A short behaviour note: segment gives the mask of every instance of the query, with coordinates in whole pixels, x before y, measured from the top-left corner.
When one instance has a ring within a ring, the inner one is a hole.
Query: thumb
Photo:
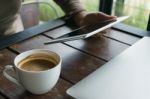
[[[108,15],[104,13],[100,12],[98,12],[97,15],[97,19],[99,19],[99,21],[109,20],[113,19],[112,20],[114,19],[115,21],[117,17],[115,16]]]

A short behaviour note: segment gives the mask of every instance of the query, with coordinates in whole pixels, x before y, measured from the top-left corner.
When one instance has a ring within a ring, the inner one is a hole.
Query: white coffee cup
[[[33,50],[27,51],[20,54],[15,58],[14,62],[14,66],[8,65],[9,66],[5,66],[5,68],[3,72],[4,76],[9,80],[19,85],[22,85],[25,89],[34,94],[42,94],[46,93],[52,89],[54,87],[58,80],[60,75],[61,67],[61,63],[62,61],[59,55],[54,52],[50,51],[51,50],[41,49],[35,49]],[[38,54],[39,53],[43,53],[50,56],[57,64],[54,67],[47,70],[41,71],[29,71],[19,68],[19,66],[17,66],[18,63],[29,56],[34,54]],[[9,74],[8,71],[14,71],[16,78]]]

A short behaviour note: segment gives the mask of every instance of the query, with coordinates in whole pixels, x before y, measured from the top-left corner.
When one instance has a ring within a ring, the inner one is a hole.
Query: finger
[[[111,20],[109,19],[116,20],[117,17],[115,16],[111,16],[101,12],[100,12],[98,13],[97,13],[96,17],[97,15],[97,19],[99,19],[100,21],[107,20]]]

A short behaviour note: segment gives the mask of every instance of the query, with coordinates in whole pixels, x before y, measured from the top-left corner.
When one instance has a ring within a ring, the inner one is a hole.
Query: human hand
[[[99,24],[105,22],[105,24],[107,24],[111,22],[116,20],[117,17],[116,16],[112,16],[105,14],[101,12],[89,13],[85,11],[78,13],[74,18],[74,19],[76,23],[79,27],[85,26],[89,26],[95,24]]]

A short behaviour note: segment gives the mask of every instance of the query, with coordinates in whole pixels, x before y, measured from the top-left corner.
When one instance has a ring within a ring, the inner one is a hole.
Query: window
[[[125,32],[133,35],[141,37],[146,36],[150,36],[150,1],[148,0],[100,0],[100,8],[99,10],[108,14],[116,15],[118,16],[125,15],[129,15],[131,16],[128,20],[124,22],[126,24],[118,24],[112,27],[114,27],[114,28]]]
[[[98,11],[99,9],[99,1],[101,0],[92,0],[94,1],[88,0],[80,0],[84,7],[89,11]]]
[[[85,7],[88,11],[97,11],[99,10],[108,14],[119,16],[128,15],[130,15],[130,18],[127,20],[123,22],[123,24],[116,26],[114,26],[115,29],[124,30],[122,31],[127,31],[129,33],[134,33],[132,34],[143,36],[149,34],[150,36],[150,33],[147,31],[142,32],[144,31],[142,30],[149,30],[150,32],[150,0],[92,0],[94,1],[88,0],[80,0]],[[61,16],[65,15],[64,14],[62,10],[61,10],[59,6],[54,3],[53,0],[38,0],[41,1],[47,2],[49,3],[55,7],[60,15]],[[45,12],[44,10],[48,10],[46,9],[47,7],[45,6],[44,8],[42,5],[40,12],[40,13]],[[49,20],[49,18],[43,18],[43,14],[41,14],[40,17],[41,19],[45,20]],[[24,0],[27,1],[37,1],[35,0]]]
[[[128,15],[131,17],[123,23],[139,28],[144,29],[148,28],[147,27],[148,19],[149,19],[150,7],[150,0],[114,0],[113,3],[113,5],[112,14],[117,16]]]

